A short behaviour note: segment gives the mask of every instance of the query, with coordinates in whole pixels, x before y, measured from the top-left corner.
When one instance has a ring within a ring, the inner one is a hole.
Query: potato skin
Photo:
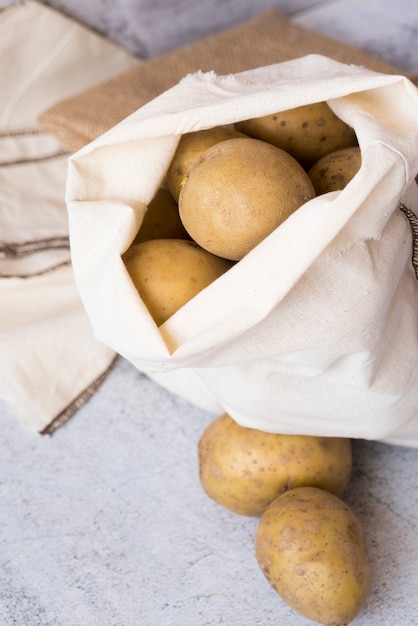
[[[351,440],[343,438],[333,438],[269,433],[240,426],[226,412],[213,421],[203,432],[198,445],[199,475],[201,484],[207,495],[226,508],[238,514],[250,516],[261,516],[269,504],[280,494],[289,489],[302,485],[309,485],[321,487],[337,494],[342,494],[351,477],[352,459]]]
[[[235,129],[227,126],[217,126],[212,128],[186,133],[181,137],[175,153],[167,171],[167,185],[174,199],[178,202],[179,197],[182,185],[190,170],[198,160],[203,152],[210,147],[222,141],[233,138],[238,138],[246,136]]]
[[[361,163],[361,153],[358,145],[335,151],[324,156],[312,166],[308,172],[308,175],[311,180],[317,195],[320,195],[332,191],[343,190],[360,169]]]
[[[336,116],[326,102],[320,102],[294,108],[289,110],[269,115],[242,121],[235,124],[236,129],[248,135],[271,143],[291,154],[305,169],[309,169],[315,162],[330,152],[357,144],[355,131],[342,120]]]
[[[131,246],[123,256],[123,260],[132,280],[140,295],[157,325],[161,325],[180,308],[217,278],[231,267],[231,263],[217,257],[201,249],[193,242],[189,240],[171,239],[152,239]]]
[[[178,206],[168,189],[161,187],[156,193],[154,197],[149,204],[140,228],[132,244],[133,245],[140,242],[152,239],[191,239],[184,228],[179,215]]]
[[[363,607],[370,587],[371,569],[363,530],[356,515],[338,496],[314,487],[298,487],[280,496],[271,503],[261,519],[255,536],[255,553],[260,568],[277,593],[296,611],[308,618],[326,626],[343,626],[351,622]]]
[[[292,156],[270,144],[253,138],[247,137],[223,141],[207,149],[201,156],[198,162],[190,171],[179,197],[179,209],[180,217],[188,233],[201,247],[218,256],[233,260],[240,260],[303,204],[315,196],[314,188],[307,174]]]

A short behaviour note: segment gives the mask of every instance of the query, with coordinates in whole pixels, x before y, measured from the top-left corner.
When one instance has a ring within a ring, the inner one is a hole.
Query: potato
[[[309,169],[313,164],[325,155],[338,149],[356,145],[357,141],[354,130],[334,114],[326,102],[318,102],[265,116],[254,118],[236,123],[234,128],[248,135],[271,143],[291,154],[305,169]]]
[[[243,137],[244,135],[237,130],[227,126],[218,126],[213,128],[187,133],[182,135],[167,173],[167,185],[174,199],[178,202],[181,187],[192,166],[196,163],[203,152],[211,146],[228,139]]]
[[[202,434],[198,446],[199,474],[201,485],[208,496],[226,508],[238,514],[253,516],[260,516],[271,502],[280,494],[289,489],[303,485],[309,485],[321,487],[337,494],[342,494],[350,479],[352,463],[351,440],[343,438],[332,438],[296,435],[286,435],[270,433],[241,426],[225,413],[213,421]]]
[[[324,490],[313,487],[300,487],[289,491],[274,500],[261,518],[255,537],[255,552],[258,563],[264,575],[284,601],[303,616],[327,626],[343,626],[351,622],[363,607],[370,587],[371,571],[367,548],[362,528],[356,515],[339,497]]]
[[[359,170],[361,165],[361,154],[359,146],[354,146],[335,151],[324,156],[312,166],[308,172],[308,175],[312,182],[317,195],[320,195],[331,191],[342,190],[349,183]]]
[[[162,238],[175,239],[189,239],[189,236],[184,228],[179,216],[178,205],[171,195],[170,191],[164,188],[160,188],[149,204],[141,226],[132,244],[134,244],[151,239],[158,239]]]
[[[180,217],[189,235],[203,248],[221,257],[233,260],[239,260],[283,222],[286,218],[304,203],[315,196],[314,188],[308,176],[295,159],[282,150],[263,141],[250,138],[229,139],[213,146],[204,152],[195,166],[191,169],[181,190],[179,200]]]
[[[135,286],[157,325],[161,325],[182,306],[231,267],[231,263],[202,250],[193,242],[188,240],[155,239],[142,242],[130,247],[123,257],[126,267]]]

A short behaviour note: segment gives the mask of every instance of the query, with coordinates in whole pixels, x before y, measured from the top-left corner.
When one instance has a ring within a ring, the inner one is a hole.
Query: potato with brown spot
[[[217,257],[198,247],[194,242],[187,240],[155,239],[139,243],[129,248],[123,257],[125,265],[135,286],[157,325],[161,325],[179,309],[196,295],[220,276],[231,267],[231,263]]]
[[[352,180],[359,170],[361,166],[361,152],[358,146],[351,147],[335,151],[326,155],[314,164],[308,172],[308,175],[311,180],[317,195],[320,195],[328,192],[342,190]]]
[[[333,112],[326,102],[319,102],[272,114],[238,122],[234,125],[236,129],[252,137],[266,141],[284,150],[293,156],[305,169],[309,169],[313,164],[325,155],[336,150],[358,144],[354,130],[336,115]]]
[[[213,146],[204,152],[197,163],[190,171],[179,197],[179,211],[182,222],[190,236],[203,248],[221,257],[233,260],[240,260],[303,204],[315,196],[314,188],[307,174],[294,158],[282,150],[266,142],[250,138],[226,140]]]
[[[174,199],[178,202],[180,191],[183,184],[190,170],[200,157],[203,152],[210,147],[222,141],[233,138],[239,138],[245,136],[240,132],[232,127],[224,126],[219,126],[211,128],[187,133],[182,135],[173,158],[169,166],[167,173],[167,185]]]
[[[140,242],[152,239],[190,239],[180,219],[178,206],[168,189],[160,188],[148,206],[140,228],[132,244],[133,245]]]
[[[326,626],[346,626],[358,615],[365,603],[370,588],[371,571],[366,542],[362,527],[356,515],[339,497],[327,491],[313,487],[299,487],[285,493],[274,500],[267,509],[260,521],[255,537],[255,551],[258,564],[267,579],[283,600],[301,615]]]
[[[207,495],[221,505],[236,513],[251,516],[260,516],[271,502],[280,494],[297,486],[306,485],[318,486],[337,494],[342,494],[351,478],[352,458],[351,440],[344,438],[320,437],[297,435],[284,435],[243,427],[225,413],[213,421],[204,431],[198,444],[199,475],[201,484]]]

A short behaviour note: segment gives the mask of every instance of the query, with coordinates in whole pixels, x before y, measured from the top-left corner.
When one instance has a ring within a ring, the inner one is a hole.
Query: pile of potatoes
[[[354,130],[336,116],[324,101],[267,116],[238,122],[233,126],[220,126],[182,135],[163,184],[148,207],[143,222],[131,246],[124,255],[124,261],[133,282],[157,325],[161,325],[179,309],[246,255],[303,204],[318,195],[344,188],[357,172],[362,161]]]
[[[199,476],[201,485],[206,494],[216,502],[234,513],[260,518],[255,537],[255,555],[262,572],[283,600],[296,611],[312,620],[328,626],[341,626],[349,624],[363,607],[370,587],[371,571],[366,542],[361,524],[355,514],[341,498],[351,478],[352,462],[351,440],[347,438],[275,434],[241,426],[226,413],[213,421],[204,431],[198,444]]]
[[[181,137],[163,185],[149,205],[140,229],[123,259],[133,282],[156,324],[160,326],[196,295],[238,262],[303,204],[318,195],[344,188],[361,167],[361,157],[354,130],[337,117],[324,101],[276,114],[186,134]],[[304,616],[327,626],[342,626],[352,621],[364,604],[370,585],[370,566],[363,532],[357,517],[341,498],[351,476],[351,443],[349,439],[268,433],[240,426],[226,413],[217,419],[203,432],[198,448],[200,483],[209,497],[236,514],[260,517],[255,540],[255,553],[262,572],[284,601]]]

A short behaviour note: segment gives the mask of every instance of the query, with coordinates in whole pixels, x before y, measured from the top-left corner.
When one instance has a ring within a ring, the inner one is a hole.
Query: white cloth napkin
[[[6,7],[0,13],[0,369],[0,397],[12,406],[28,428],[38,432],[51,432],[68,418],[97,388],[115,358],[114,351],[95,339],[83,308],[73,276],[69,248],[67,214],[64,198],[69,155],[55,138],[41,131],[36,121],[39,114],[54,103],[138,63],[138,59],[71,19],[39,3],[29,0]]]

